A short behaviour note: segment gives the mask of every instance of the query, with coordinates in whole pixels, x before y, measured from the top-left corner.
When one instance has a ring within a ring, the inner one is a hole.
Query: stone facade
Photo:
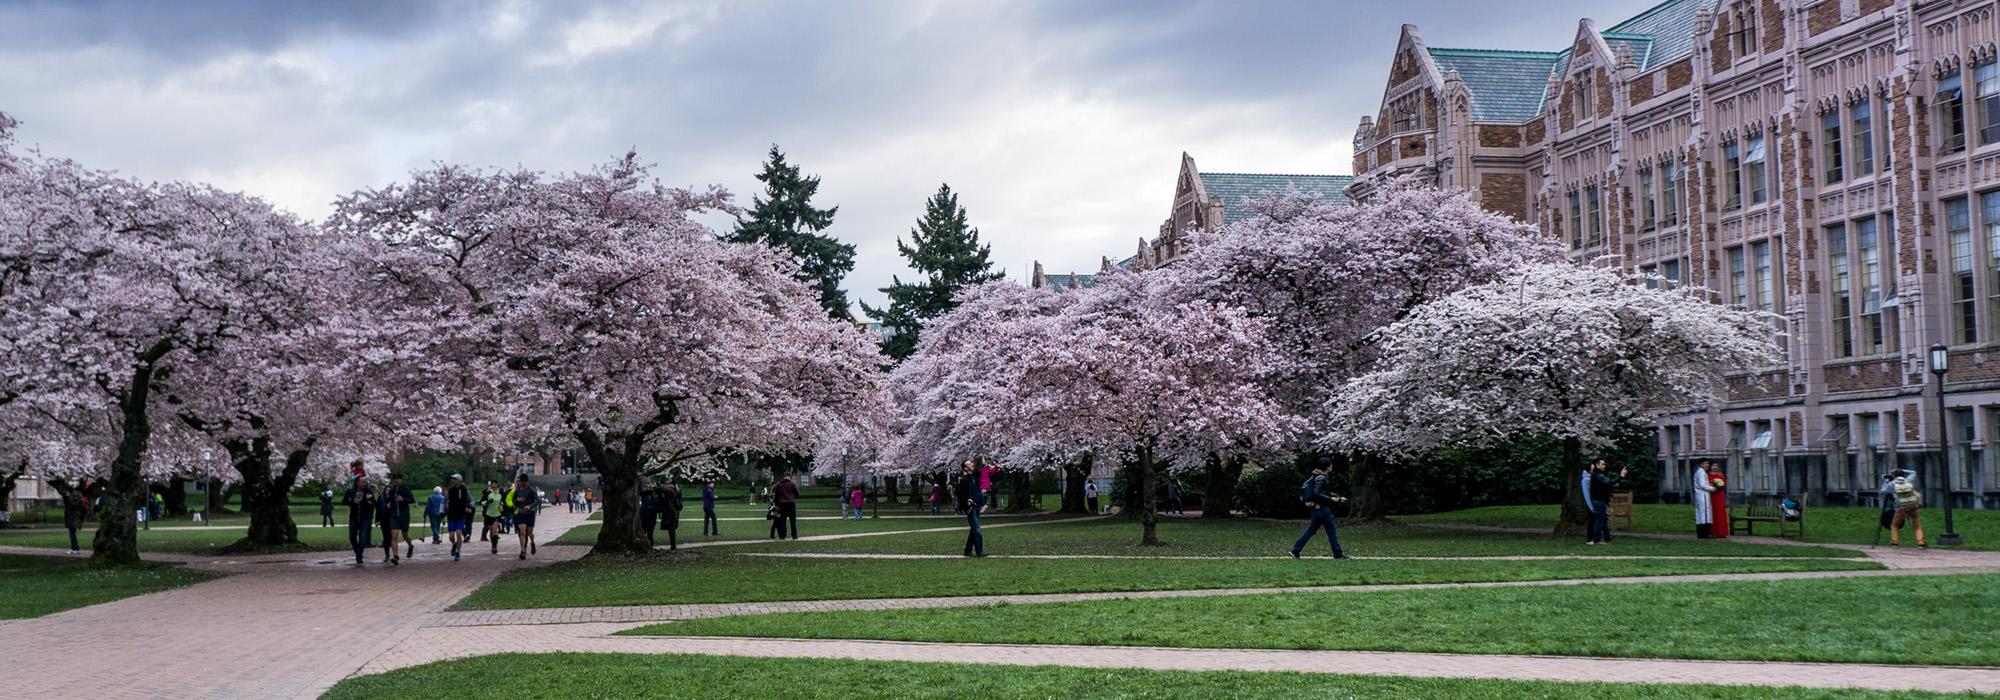
[[[1582,19],[1568,48],[1553,52],[1430,48],[1413,25],[1402,29],[1379,114],[1363,118],[1354,139],[1356,178],[1347,193],[1362,202],[1383,177],[1405,174],[1476,192],[1485,207],[1536,224],[1581,259],[1643,270],[1706,292],[1711,300],[1769,311],[1787,360],[1773,367],[1743,367],[1714,402],[1676,409],[1657,424],[1665,496],[1684,499],[1692,462],[1709,458],[1728,463],[1733,491],[1804,496],[1812,503],[1872,503],[1876,476],[1893,464],[1917,469],[1934,503],[1948,492],[1938,453],[1941,437],[1949,438],[1950,494],[1963,507],[2000,507],[2000,421],[2000,68],[2000,23],[1994,0],[1669,0],[1607,29]],[[1926,354],[1933,342],[1951,347],[1943,417]]]

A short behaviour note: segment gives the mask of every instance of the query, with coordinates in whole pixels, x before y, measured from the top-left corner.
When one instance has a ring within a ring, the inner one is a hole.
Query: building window
[[[1778,310],[1775,301],[1775,283],[1770,252],[1771,246],[1770,240],[1756,242],[1750,245],[1751,269],[1755,286],[1755,308],[1766,313],[1774,313]]]
[[[1570,236],[1572,249],[1581,249],[1583,239],[1582,208],[1580,204],[1580,192],[1573,191],[1568,194],[1568,206],[1570,217]]]
[[[1641,199],[1640,214],[1641,218],[1640,225],[1641,230],[1650,231],[1655,228],[1656,216],[1656,195],[1654,187],[1654,171],[1650,168],[1639,170],[1638,177],[1639,183],[1638,187]]]
[[[2000,66],[1992,59],[1975,67],[1978,121],[1980,132],[1980,144],[1985,145],[2000,142]]]
[[[1724,208],[1735,208],[1741,206],[1741,160],[1737,143],[1730,143],[1723,146],[1723,165],[1722,170],[1723,180]]]
[[[1868,354],[1878,354],[1884,351],[1884,330],[1882,296],[1883,289],[1882,278],[1884,266],[1877,234],[1877,223],[1875,219],[1863,219],[1855,223],[1855,252],[1859,267],[1858,291],[1860,299],[1860,330],[1858,344],[1862,352]]]
[[[1954,72],[1939,81],[1937,93],[1933,101],[1939,138],[1939,154],[1947,154],[1962,151],[1965,147],[1965,122],[1963,108],[1962,77],[1960,73]]]
[[[1760,135],[1746,139],[1743,160],[1743,178],[1749,191],[1749,203],[1754,204],[1764,203],[1767,197],[1767,185],[1765,153],[1765,139]]]
[[[1872,127],[1872,108],[1868,101],[1864,100],[1848,108],[1851,116],[1849,137],[1852,145],[1852,165],[1853,175],[1858,177],[1874,173],[1874,137]]]
[[[1986,260],[1985,265],[1988,282],[1988,296],[1989,335],[2000,331],[2000,192],[1989,192],[1980,195],[1981,223],[1985,229]]]
[[[1969,203],[1965,197],[1942,201],[1949,249],[1951,274],[1948,280],[1950,303],[1949,319],[1956,344],[1977,342],[1975,298],[1975,279],[1973,267],[1974,256]]]
[[[1745,250],[1741,246],[1727,249],[1729,294],[1728,303],[1741,308],[1749,308],[1748,287],[1748,280],[1746,274]]]
[[[1732,56],[1739,59],[1757,52],[1757,42],[1756,13],[1754,9],[1746,8],[1737,10],[1734,14],[1737,30],[1731,34]]]
[[[1844,226],[1836,224],[1826,228],[1825,235],[1831,285],[1831,314],[1834,356],[1839,357],[1848,357],[1854,354],[1852,327],[1853,315],[1852,292],[1852,277],[1846,230]]]
[[[1893,125],[1890,101],[1885,98],[1876,101],[1876,120],[1882,122],[1885,128],[1876,131],[1875,143],[1879,154],[1879,164],[1877,171],[1887,171],[1892,167],[1896,158],[1894,142],[1889,132]]]
[[[1674,163],[1668,162],[1662,164],[1659,169],[1662,192],[1661,197],[1662,210],[1659,219],[1661,225],[1666,226],[1676,225],[1678,218],[1678,198],[1680,175]]]
[[[1825,165],[1825,183],[1830,184],[1843,180],[1843,142],[1841,136],[1841,114],[1837,109],[1822,114],[1822,134],[1823,158]]]
[[[1662,276],[1667,282],[1669,288],[1680,287],[1684,282],[1681,274],[1682,266],[1678,259],[1664,261],[1662,264]]]
[[[1603,232],[1603,220],[1598,186],[1590,186],[1585,188],[1585,198],[1587,205],[1586,217],[1589,230],[1588,245],[1593,246],[1601,245],[1604,241]]]

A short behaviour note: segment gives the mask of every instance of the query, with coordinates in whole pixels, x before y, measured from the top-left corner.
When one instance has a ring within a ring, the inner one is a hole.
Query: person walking
[[[336,525],[334,521],[334,496],[330,486],[320,493],[320,505],[321,527],[332,527]]]
[[[432,535],[432,544],[438,544],[442,542],[442,528],[444,517],[445,498],[442,486],[434,487],[433,492],[426,500],[425,513]]]
[[[1088,512],[1093,515],[1100,514],[1100,504],[1098,491],[1094,481],[1086,481],[1083,492],[1087,503]]]
[[[383,524],[385,531],[385,544],[392,565],[399,565],[402,556],[414,557],[414,546],[408,531],[411,520],[410,509],[415,503],[414,495],[405,482],[404,476],[399,473],[391,473],[391,483],[383,497],[386,518]],[[408,549],[405,555],[396,555],[396,545],[399,541]]]
[[[1181,484],[1178,479],[1174,479],[1169,482],[1168,489],[1168,494],[1169,508],[1170,512],[1177,514],[1184,514]]]
[[[1692,489],[1690,495],[1690,502],[1693,508],[1695,531],[1698,539],[1712,539],[1713,515],[1711,496],[1716,489],[1710,482],[1709,462],[1705,460],[1694,469],[1692,476]]]
[[[863,520],[865,499],[863,487],[857,483],[852,489],[848,497],[848,502],[851,508],[854,520],[859,521]]]
[[[659,516],[660,526],[668,538],[670,551],[677,551],[677,532],[680,522],[680,516],[683,509],[683,501],[681,492],[677,484],[670,481],[660,493],[659,502]]]
[[[451,487],[446,493],[444,512],[447,524],[447,537],[450,542],[450,553],[454,561],[460,561],[463,545],[470,539],[470,525],[474,510],[471,496],[461,474],[453,473],[450,478]]]
[[[1922,495],[1916,484],[1914,472],[1904,469],[1894,469],[1884,475],[1884,483],[1879,490],[1884,499],[1893,501],[1895,510],[1890,527],[1891,547],[1900,547],[1900,536],[1905,521],[1911,525],[1915,536],[1917,547],[1927,549],[1927,545],[1920,521],[1920,510],[1922,503]]]
[[[650,545],[656,544],[655,537],[655,531],[659,513],[660,494],[657,485],[649,481],[642,486],[639,502],[639,518],[641,526]]]
[[[70,546],[67,553],[72,554],[80,554],[79,532],[88,513],[88,503],[80,487],[66,489],[62,493],[64,524],[69,537]]]
[[[1302,551],[1310,540],[1320,529],[1324,528],[1335,560],[1348,560],[1337,537],[1337,531],[1332,509],[1335,503],[1344,502],[1345,498],[1333,494],[1329,489],[1325,467],[1317,467],[1302,485],[1300,498],[1303,505],[1309,509],[1310,523],[1290,550],[1291,557],[1299,559]]]
[[[524,560],[531,554],[536,554],[536,543],[534,537],[534,530],[540,495],[524,473],[518,476],[512,489],[508,491],[505,503],[513,507],[515,530],[520,546],[519,559]]]
[[[495,481],[489,479],[481,493],[479,506],[483,521],[481,540],[491,542],[491,554],[497,555],[497,547],[501,536],[500,520],[503,497]]]
[[[364,565],[363,554],[371,545],[371,535],[375,520],[377,507],[377,496],[373,487],[367,483],[366,475],[357,475],[352,478],[350,486],[346,489],[341,502],[349,508],[349,541],[354,553],[356,567]]]
[[[985,557],[980,520],[981,512],[985,505],[985,493],[978,488],[978,477],[971,462],[967,462],[962,468],[959,481],[961,494],[965,494],[966,502],[961,504],[966,514],[969,529],[964,549],[963,556],[970,557]]]
[[[1609,503],[1613,490],[1628,473],[1623,467],[1616,477],[1609,475],[1605,459],[1597,459],[1587,473],[1584,494],[1590,516],[1586,545],[1609,544],[1612,539],[1609,524]]]
[[[703,521],[703,536],[719,536],[719,521],[715,510],[717,501],[714,481],[705,483],[702,493]]]
[[[785,531],[789,528],[790,538],[795,540],[799,538],[797,522],[797,503],[799,496],[799,488],[788,473],[779,479],[773,491],[772,498],[777,508],[780,521],[779,539],[783,539]]]
[[[940,484],[933,483],[930,490],[929,500],[931,515],[936,516],[940,515],[941,509],[941,504],[944,499],[943,488]]]

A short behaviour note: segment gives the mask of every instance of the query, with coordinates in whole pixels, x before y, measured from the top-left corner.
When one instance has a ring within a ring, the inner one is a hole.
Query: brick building
[[[1893,463],[1918,469],[1932,503],[1946,494],[1936,455],[1941,431],[1949,436],[1950,492],[1960,506],[2000,507],[2000,449],[1984,449],[2000,435],[2000,191],[2000,23],[1993,0],[1670,0],[1605,29],[1581,19],[1569,47],[1549,51],[1431,48],[1413,25],[1403,27],[1379,113],[1360,120],[1350,196],[1362,201],[1383,177],[1406,172],[1476,192],[1485,207],[1529,220],[1570,247],[1576,258],[1656,272],[1672,282],[1714,289],[1715,301],[1766,310],[1782,317],[1772,330],[1787,350],[1786,362],[1730,376],[1725,401],[1682,409],[1658,425],[1664,494],[1684,498],[1692,459],[1727,460],[1736,492],[1807,494],[1809,502],[1870,503],[1875,476]],[[1942,417],[1926,354],[1934,342],[1951,348]]]

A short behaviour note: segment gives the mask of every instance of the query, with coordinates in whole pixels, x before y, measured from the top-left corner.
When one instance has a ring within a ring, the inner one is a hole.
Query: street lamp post
[[[1939,436],[1939,459],[1943,481],[1945,529],[1938,539],[1939,545],[1952,546],[1961,545],[1961,538],[1955,531],[1953,519],[1952,468],[1949,458],[1949,423],[1945,407],[1944,381],[1948,368],[1948,352],[1945,345],[1939,343],[1933,345],[1930,350],[1931,372],[1936,376]]]

